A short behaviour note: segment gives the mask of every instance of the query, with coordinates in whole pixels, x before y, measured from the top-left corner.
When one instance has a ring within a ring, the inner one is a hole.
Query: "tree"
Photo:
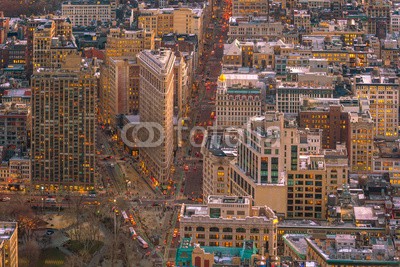
[[[60,8],[60,4],[63,0],[5,0],[1,0],[1,9],[5,14],[6,16],[15,17],[22,15],[26,15],[27,16],[44,14],[51,13]]]
[[[28,261],[28,265],[31,266],[37,266],[38,260],[39,262],[40,252],[40,247],[37,241],[33,240],[29,240],[22,246],[19,247],[21,248],[19,254],[24,256],[23,257]]]
[[[66,259],[64,266],[75,267],[79,267],[84,266],[86,265],[84,261],[82,256],[77,254],[73,254],[69,256]]]

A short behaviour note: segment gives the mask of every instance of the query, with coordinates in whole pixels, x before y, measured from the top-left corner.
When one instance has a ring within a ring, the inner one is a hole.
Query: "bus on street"
[[[139,243],[143,249],[147,249],[149,247],[147,242],[145,241],[144,240],[142,237],[138,236],[137,239]]]
[[[137,234],[133,227],[129,227],[130,235],[132,239],[136,239],[137,238]]]

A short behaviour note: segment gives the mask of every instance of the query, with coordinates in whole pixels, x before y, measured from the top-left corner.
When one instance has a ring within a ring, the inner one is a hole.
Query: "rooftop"
[[[207,132],[207,138],[205,143],[205,147],[215,156],[224,157],[226,156],[231,157],[237,156],[237,142],[238,134],[237,130],[230,130],[228,129],[222,130],[210,128]]]
[[[218,265],[215,266],[220,266],[220,264],[229,264],[230,267],[234,258],[239,258],[243,261],[246,260],[250,260],[253,255],[259,253],[254,244],[254,241],[250,240],[245,240],[243,243],[243,247],[238,247],[202,246],[198,244],[192,243],[190,238],[183,238],[181,244],[178,249],[176,255],[176,261],[178,264],[183,261],[191,261],[192,255],[195,251],[196,254],[214,254],[214,263]]]
[[[173,54],[171,50],[169,49],[161,49],[157,50],[145,50],[140,53],[142,53],[160,68],[163,69],[167,68],[168,67],[167,65],[171,56],[173,56]]]
[[[356,222],[361,221],[373,221],[378,219],[379,218],[375,215],[373,207],[354,207],[354,214]]]
[[[366,265],[375,266],[388,265],[399,266],[399,259],[395,257],[393,243],[390,239],[382,238],[377,239],[372,237],[369,240],[369,244],[358,247],[357,242],[349,242],[353,244],[350,245],[343,240],[342,244],[338,244],[338,238],[345,238],[348,242],[357,238],[353,236],[342,237],[334,236],[328,236],[316,239],[306,238],[307,245],[312,249],[329,265]]]
[[[284,229],[289,228],[310,229],[308,230],[316,229],[314,230],[323,229],[353,229],[358,231],[367,230],[380,229],[383,231],[386,229],[383,227],[374,227],[361,225],[359,226],[351,222],[336,223],[332,223],[321,221],[316,222],[311,220],[281,220],[283,221],[279,221],[278,228]]]
[[[31,96],[31,89],[29,88],[21,88],[17,89],[9,89],[4,91],[4,93],[3,97],[25,97],[30,98]]]
[[[9,239],[17,228],[17,223],[13,222],[0,222],[0,241]]]
[[[227,89],[227,94],[247,95],[259,95],[261,92],[261,90],[256,88],[248,87],[234,88],[232,87]]]
[[[305,238],[309,237],[308,235],[304,234],[287,234],[283,236],[283,239],[286,244],[294,250],[298,257],[302,259],[305,259],[307,251],[307,246],[308,246]]]
[[[383,76],[365,75],[359,75],[355,77],[356,84],[393,84],[398,85],[398,81],[397,77],[387,77]]]
[[[399,140],[393,141],[379,141],[375,142],[376,147],[379,149],[379,156],[383,158],[400,158],[400,138]]]
[[[231,203],[240,204],[245,204],[249,205],[250,203],[251,198],[249,197],[226,196],[209,196],[208,199],[208,203],[213,204],[233,204]]]
[[[108,0],[73,0],[71,1],[66,1],[61,4],[63,5],[110,5],[110,1]]]

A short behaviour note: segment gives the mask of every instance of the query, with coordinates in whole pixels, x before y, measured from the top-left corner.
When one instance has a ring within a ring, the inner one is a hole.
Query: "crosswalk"
[[[64,260],[57,259],[59,260],[53,259],[47,259],[47,261],[46,259],[44,263],[46,267],[47,265],[52,266],[56,265],[60,266],[64,265],[65,261],[64,263]]]

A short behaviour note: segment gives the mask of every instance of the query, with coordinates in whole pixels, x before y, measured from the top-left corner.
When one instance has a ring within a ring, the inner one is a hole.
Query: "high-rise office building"
[[[238,196],[245,195],[250,195],[256,205],[267,205],[277,213],[286,214],[286,197],[287,193],[286,178],[284,170],[283,151],[281,136],[281,132],[283,128],[284,120],[282,113],[266,112],[264,116],[251,118],[244,129],[240,129],[237,155],[237,162],[231,162],[231,171],[230,176],[231,182],[231,193]]]
[[[375,130],[375,137],[379,138],[394,139],[398,138],[399,112],[398,114],[399,94],[399,85],[397,77],[385,77],[379,73],[379,70],[374,70],[374,73],[370,75],[361,75],[355,77],[355,86],[354,93],[360,98],[368,98],[370,101],[370,112],[375,124],[374,126]]]
[[[81,59],[78,54],[67,59],[69,63],[59,70],[43,69],[34,73],[31,80],[32,86],[32,137],[31,148],[32,170],[32,182],[39,188],[43,187],[50,190],[92,190],[95,183],[95,140],[96,118],[96,80],[91,69],[84,64],[81,65]]]
[[[107,37],[106,52],[106,61],[111,57],[134,57],[140,52],[146,49],[150,50],[154,49],[154,32],[145,30],[132,31],[128,31],[123,29],[118,28],[110,29],[110,32]]]
[[[136,55],[140,52],[146,49],[150,50],[154,49],[154,33],[143,30],[135,31],[129,31],[118,28],[110,29],[110,33],[107,37],[106,52],[106,63],[101,66],[100,86],[99,95],[99,105],[100,115],[99,119],[104,123],[116,127],[116,117],[121,114],[135,114],[138,112],[139,98],[138,92],[139,84],[139,66],[136,59]]]
[[[102,121],[109,123],[114,126],[118,126],[118,117],[122,114],[128,115],[129,114],[137,114],[139,109],[139,66],[135,57],[113,57],[108,59],[108,65],[102,66],[102,75],[101,80],[102,88],[100,96],[100,104]]]
[[[48,21],[34,29],[33,38],[33,70],[40,68],[60,68],[62,63],[65,59],[67,55],[78,50],[72,33],[72,26],[65,18],[56,18]]]
[[[150,175],[153,180],[160,182],[164,182],[169,179],[173,160],[174,135],[173,128],[174,94],[174,71],[175,55],[171,50],[162,49],[158,50],[146,50],[138,54],[138,60],[140,68],[140,83],[139,94],[140,96],[139,109],[141,123],[155,123],[161,126],[162,132],[153,128],[154,132],[154,142],[161,140],[160,144],[155,147],[149,147],[147,146],[141,147],[139,151],[143,169]],[[143,143],[147,138],[143,131],[138,133],[139,138]]]
[[[372,161],[374,154],[374,144],[375,132],[374,128],[375,124],[368,110],[364,112],[359,112],[350,113],[349,134],[349,154],[350,161],[351,171],[355,172],[366,173],[372,171]]]

